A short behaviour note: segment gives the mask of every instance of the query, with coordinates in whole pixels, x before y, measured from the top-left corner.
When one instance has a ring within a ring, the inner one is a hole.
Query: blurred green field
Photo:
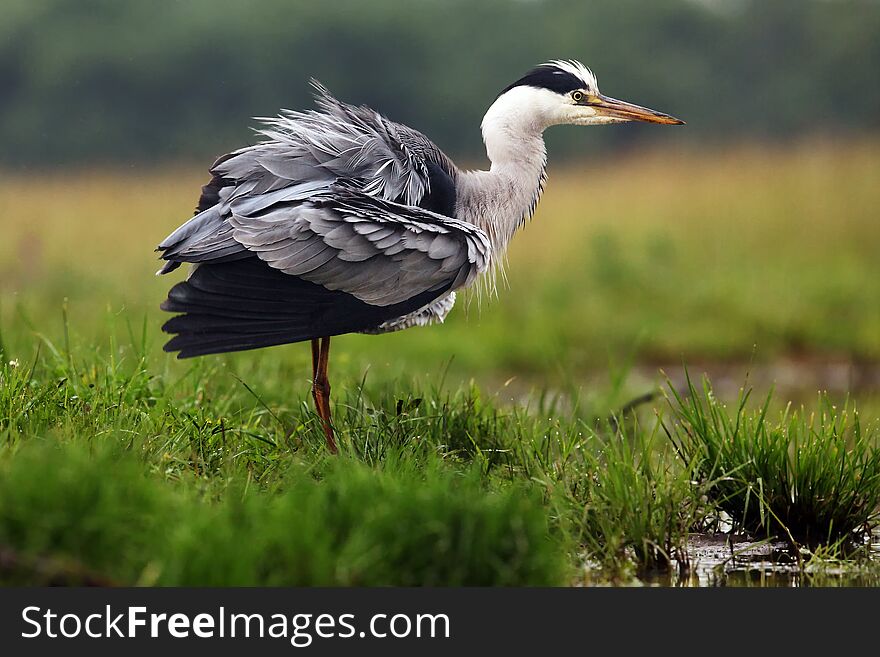
[[[531,224],[515,239],[509,256],[508,287],[499,286],[498,298],[461,300],[446,325],[379,337],[346,336],[336,341],[336,366],[390,368],[394,373],[437,372],[452,357],[452,373],[486,382],[520,374],[540,382],[628,360],[664,364],[703,360],[734,361],[806,356],[867,361],[880,359],[880,226],[875,208],[880,207],[880,141],[811,143],[787,150],[731,149],[707,153],[652,151],[551,171],[546,193]],[[154,245],[189,215],[204,174],[194,167],[177,170],[5,175],[0,183],[4,239],[0,245],[0,324],[9,353],[27,360],[40,333],[57,341],[62,334],[62,305],[66,302],[72,337],[86,345],[106,343],[108,322],[114,317],[140,327],[146,317],[152,357],[159,354],[161,312],[156,308],[174,279],[155,277]],[[305,348],[293,346],[235,358],[304,360]]]

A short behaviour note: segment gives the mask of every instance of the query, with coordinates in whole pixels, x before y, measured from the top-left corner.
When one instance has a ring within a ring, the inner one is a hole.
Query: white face
[[[541,132],[550,126],[563,124],[586,125],[603,122],[594,108],[577,104],[571,94],[562,95],[547,89],[527,86],[518,86],[506,92],[495,101],[484,119],[484,124],[500,122],[528,132]]]
[[[507,121],[542,130],[553,125],[600,125],[638,121],[669,124],[677,124],[682,122],[662,113],[602,95],[594,85],[564,93],[559,93],[543,88],[524,86],[515,87],[499,97],[491,109],[492,114],[505,117]]]
[[[518,86],[508,91],[497,99],[487,114],[486,120],[501,120],[505,123],[532,132],[541,132],[552,125],[592,125],[622,122],[629,119],[618,118],[601,115],[595,107],[578,103],[575,92],[563,95],[546,89],[527,86]],[[586,98],[586,91],[578,90],[582,98]]]

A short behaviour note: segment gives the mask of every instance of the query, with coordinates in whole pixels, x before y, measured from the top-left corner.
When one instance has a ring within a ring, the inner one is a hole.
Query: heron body
[[[188,278],[171,289],[161,308],[176,314],[162,328],[173,336],[164,347],[182,358],[312,340],[314,395],[331,451],[336,451],[330,416],[328,370],[330,336],[353,332],[382,333],[443,321],[455,303],[455,291],[470,286],[498,265],[510,240],[535,209],[545,181],[546,153],[542,131],[555,124],[585,125],[639,120],[661,123],[682,123],[666,115],[600,95],[593,73],[576,61],[556,61],[538,66],[500,93],[483,118],[482,133],[491,167],[484,171],[461,171],[432,141],[416,130],[391,121],[367,107],[341,103],[315,81],[317,109],[303,112],[283,111],[278,117],[261,120],[263,141],[220,157],[211,168],[212,179],[202,190],[195,215],[159,244],[165,274],[186,262],[195,264]]]

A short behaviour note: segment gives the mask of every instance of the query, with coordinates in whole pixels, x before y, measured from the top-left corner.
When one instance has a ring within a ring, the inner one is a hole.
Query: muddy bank
[[[704,374],[708,375],[717,393],[724,396],[735,395],[746,383],[755,390],[764,391],[774,388],[779,395],[788,399],[799,400],[805,397],[813,397],[820,391],[835,395],[865,395],[880,394],[880,362],[868,362],[843,359],[785,358],[766,363],[694,362],[686,366],[692,380],[699,380]],[[637,380],[655,384],[664,380],[664,375],[668,376],[677,387],[684,386],[686,379],[686,370],[682,364],[665,364],[638,365],[631,371],[629,380],[633,383]]]

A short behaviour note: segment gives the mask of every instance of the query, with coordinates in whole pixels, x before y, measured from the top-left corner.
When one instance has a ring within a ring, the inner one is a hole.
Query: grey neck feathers
[[[511,238],[533,213],[542,191],[545,178],[546,150],[542,134],[545,125],[509,106],[502,95],[487,112],[482,125],[483,136],[491,166],[489,170],[460,172],[457,183],[457,218],[478,226],[487,233],[493,248],[493,260],[496,265],[503,261],[503,254]]]

